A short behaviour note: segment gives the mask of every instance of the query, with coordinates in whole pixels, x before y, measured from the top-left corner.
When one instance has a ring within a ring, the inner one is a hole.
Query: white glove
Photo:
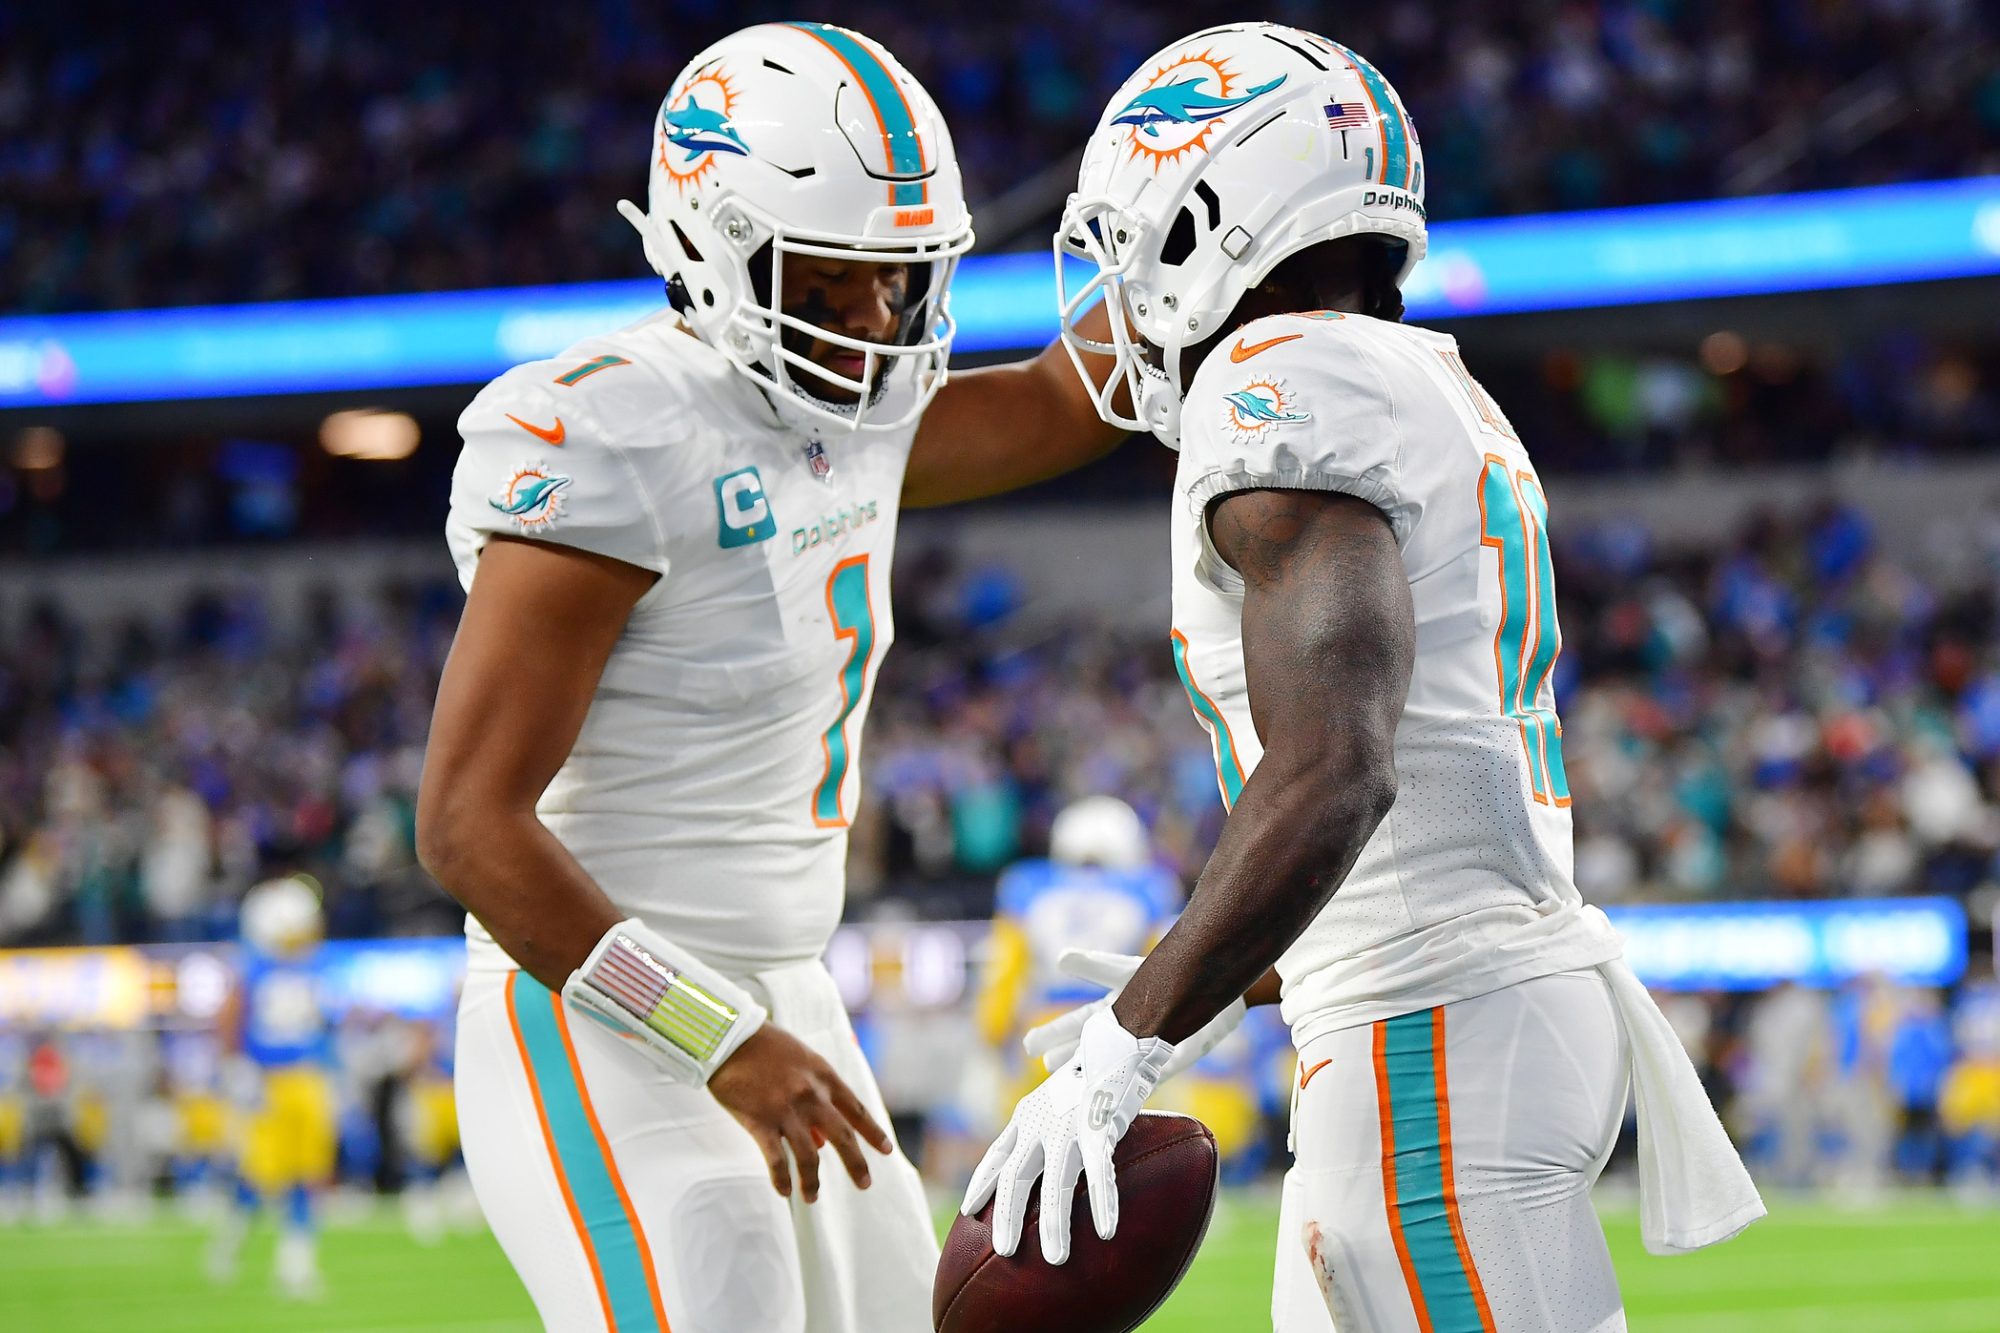
[[[1040,1240],[1045,1260],[1062,1264],[1069,1256],[1071,1201],[1079,1172],[1084,1176],[1095,1230],[1101,1239],[1111,1239],[1118,1223],[1118,1202],[1112,1157],[1113,1149],[1159,1081],[1159,1071],[1173,1054],[1174,1045],[1156,1037],[1140,1039],[1126,1031],[1107,1009],[1092,1016],[1082,1029],[1075,1058],[1019,1102],[1009,1123],[976,1168],[962,1206],[964,1215],[973,1215],[993,1196],[992,1236],[995,1253],[1010,1257],[1018,1247],[1030,1192],[1038,1176],[1042,1177]]]
[[[1073,1057],[1083,1027],[1093,1015],[1112,1004],[1144,960],[1142,956],[1083,949],[1066,949],[1058,956],[1057,968],[1067,975],[1106,987],[1109,993],[1101,999],[1082,1005],[1028,1030],[1023,1039],[1023,1047],[1030,1058],[1040,1058],[1051,1073],[1065,1064]],[[1162,1084],[1206,1056],[1241,1024],[1247,1012],[1247,1003],[1240,997],[1203,1027],[1176,1046],[1173,1055],[1159,1074]]]

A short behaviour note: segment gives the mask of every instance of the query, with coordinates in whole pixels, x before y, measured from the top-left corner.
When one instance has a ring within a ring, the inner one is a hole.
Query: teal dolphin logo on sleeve
[[[1247,443],[1287,424],[1313,420],[1312,414],[1305,410],[1282,377],[1263,374],[1238,390],[1222,395],[1222,428],[1240,443]]]
[[[1310,414],[1284,411],[1278,396],[1267,389],[1259,387],[1228,394],[1226,398],[1239,419],[1266,424],[1310,419]]]
[[[552,473],[545,462],[531,462],[515,469],[499,493],[487,499],[489,506],[510,519],[516,528],[524,532],[547,529],[555,524],[564,512],[564,498],[573,480],[568,476]]]

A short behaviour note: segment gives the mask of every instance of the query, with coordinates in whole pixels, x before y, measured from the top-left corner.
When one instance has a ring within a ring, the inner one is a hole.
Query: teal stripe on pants
[[[1388,1085],[1393,1135],[1396,1214],[1434,1333],[1487,1333],[1468,1275],[1457,1251],[1447,1207],[1439,1113],[1433,1009],[1386,1020],[1383,1066]]]
[[[558,1157],[556,1166],[567,1182],[598,1263],[612,1309],[612,1327],[620,1333],[660,1333],[650,1294],[648,1276],[638,1237],[614,1183],[584,1106],[549,991],[525,972],[515,972],[510,980],[520,1033]]]

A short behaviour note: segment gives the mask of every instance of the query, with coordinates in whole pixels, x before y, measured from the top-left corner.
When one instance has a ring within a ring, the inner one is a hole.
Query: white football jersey
[[[1250,714],[1242,644],[1242,580],[1213,550],[1205,520],[1209,504],[1227,492],[1264,488],[1340,491],[1370,502],[1388,515],[1408,574],[1416,621],[1416,662],[1394,748],[1399,794],[1344,884],[1279,962],[1286,1015],[1298,1038],[1471,997],[1530,977],[1593,965],[1620,953],[1616,932],[1585,914],[1573,881],[1570,800],[1550,677],[1561,644],[1546,532],[1547,504],[1528,455],[1500,409],[1469,374],[1451,337],[1354,314],[1279,315],[1247,326],[1205,359],[1186,396],[1173,521],[1173,653],[1197,716],[1214,741],[1224,799],[1232,803],[1264,750]]]
[[[541,819],[617,905],[727,972],[741,974],[819,957],[842,912],[847,830],[857,796],[860,736],[880,662],[893,637],[888,588],[900,493],[915,427],[884,433],[815,432],[785,423],[758,387],[666,313],[576,345],[554,359],[517,366],[487,386],[462,415],[447,534],[462,583],[470,590],[486,539],[505,534],[576,547],[659,572],[614,647],[572,753],[537,804]],[[473,966],[505,961],[477,923],[468,921]],[[520,651],[537,651],[537,627],[521,625]]]

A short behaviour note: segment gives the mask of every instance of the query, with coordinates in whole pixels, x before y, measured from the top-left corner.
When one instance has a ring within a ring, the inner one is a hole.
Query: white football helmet
[[[773,394],[776,404],[854,429],[892,429],[913,422],[942,384],[953,331],[946,298],[957,258],[971,248],[973,235],[951,137],[929,94],[880,45],[854,31],[818,23],[773,23],[744,29],[703,50],[680,74],[662,105],[655,129],[648,212],[621,200],[619,210],[639,230],[647,256],[698,335]],[[880,343],[834,334],[778,309],[787,255],[909,263],[910,299],[895,343]],[[859,379],[839,375],[784,344],[787,333],[840,346],[865,356]],[[907,366],[913,391],[893,415],[876,413],[891,379]],[[814,386],[857,396],[850,404],[828,400]]]
[[[257,951],[271,957],[293,957],[309,951],[323,939],[325,926],[319,893],[313,883],[302,876],[291,876],[261,882],[247,891],[238,912],[242,940]]]
[[[1422,154],[1414,129],[1395,91],[1370,64],[1343,46],[1299,29],[1267,22],[1216,27],[1177,42],[1147,62],[1115,93],[1087,146],[1076,192],[1069,199],[1055,237],[1062,337],[1104,420],[1132,431],[1147,430],[1175,446],[1184,387],[1181,351],[1216,334],[1242,297],[1287,257],[1315,243],[1355,233],[1378,233],[1406,243],[1399,284],[1425,252]],[[1083,338],[1074,326],[1102,292],[1111,310],[1112,343]],[[1084,369],[1081,350],[1115,357],[1115,370],[1100,387]],[[1066,255],[1089,261],[1096,271],[1074,291],[1064,272]],[[1121,415],[1112,404],[1121,384],[1130,392],[1134,412]],[[1158,350],[1157,365],[1140,340]]]
[[[1060,810],[1050,826],[1050,859],[1060,864],[1076,866],[1096,865],[1110,869],[1132,870],[1144,865],[1148,859],[1148,838],[1141,818],[1126,802],[1106,794],[1081,798]]]

